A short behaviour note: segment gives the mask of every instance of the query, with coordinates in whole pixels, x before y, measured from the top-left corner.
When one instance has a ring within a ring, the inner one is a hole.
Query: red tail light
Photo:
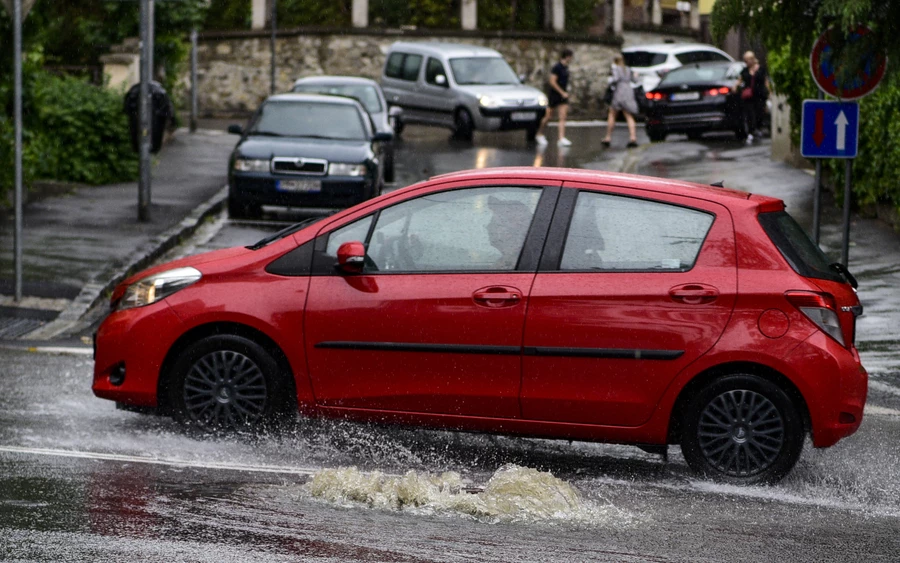
[[[661,93],[657,92],[646,92],[645,95],[646,99],[651,100],[658,101],[662,100],[665,96]]]
[[[730,91],[730,89],[726,87],[716,88],[710,89],[707,93],[708,96],[727,95]]]
[[[837,306],[834,298],[831,294],[805,291],[791,291],[784,293],[787,300],[815,324],[821,330],[830,336],[842,345],[846,346],[837,310]]]

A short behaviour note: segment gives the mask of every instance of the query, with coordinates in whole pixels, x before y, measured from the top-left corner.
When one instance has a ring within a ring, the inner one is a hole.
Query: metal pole
[[[198,104],[198,90],[197,67],[197,44],[198,34],[195,28],[190,33],[191,49],[191,98],[190,121],[190,133],[196,132],[197,126]]]
[[[270,92],[274,95],[276,92],[276,41],[277,19],[277,0],[271,0],[271,14],[270,18],[271,36],[270,42],[271,60]]]
[[[14,255],[15,269],[14,296],[16,302],[21,301],[23,292],[23,258],[22,254],[23,238],[23,181],[22,158],[22,11],[21,0],[13,0],[14,55],[14,136],[15,150],[14,179],[15,185],[14,200],[15,214]]]
[[[822,159],[815,159],[815,179],[813,209],[813,240],[817,246],[820,240],[821,191],[822,171]],[[824,94],[820,89],[818,92],[818,100],[824,99]]]
[[[852,159],[846,159],[845,164],[844,198],[843,221],[843,234],[841,262],[846,268],[848,266],[849,258],[850,213],[851,201],[851,181]]]
[[[152,0],[141,0],[140,21],[141,64],[140,73],[139,100],[139,166],[140,172],[138,202],[138,221],[150,221],[150,192],[151,182],[150,159],[150,129],[151,125],[150,114],[151,109],[149,95],[149,88],[151,77],[151,66],[152,48],[150,19],[152,18]]]

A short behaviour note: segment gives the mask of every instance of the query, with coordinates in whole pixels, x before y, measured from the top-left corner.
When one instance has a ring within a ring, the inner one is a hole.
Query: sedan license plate
[[[510,116],[512,121],[532,121],[536,120],[537,116],[536,112],[512,112]]]
[[[276,189],[279,191],[306,193],[317,193],[321,192],[321,181],[317,180],[278,180],[276,183]]]
[[[671,101],[692,101],[700,99],[700,92],[680,92],[678,93],[673,93],[671,96]]]

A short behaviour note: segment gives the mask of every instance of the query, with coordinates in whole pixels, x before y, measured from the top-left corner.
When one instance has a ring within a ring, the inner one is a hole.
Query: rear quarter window
[[[759,214],[759,221],[766,233],[793,270],[802,276],[840,282],[845,282],[844,278],[829,266],[831,262],[821,250],[810,238],[800,225],[786,211],[780,211]]]

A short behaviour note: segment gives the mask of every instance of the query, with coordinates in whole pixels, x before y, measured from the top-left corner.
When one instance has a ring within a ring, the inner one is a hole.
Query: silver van
[[[548,99],[540,90],[522,84],[520,79],[497,51],[487,48],[469,45],[434,42],[415,43],[397,42],[390,47],[381,79],[382,87],[389,105],[402,107],[403,111],[402,123],[395,130],[399,134],[404,124],[415,123],[447,127],[451,128],[458,139],[471,140],[474,131],[525,130],[528,139],[533,139],[547,108]]]

